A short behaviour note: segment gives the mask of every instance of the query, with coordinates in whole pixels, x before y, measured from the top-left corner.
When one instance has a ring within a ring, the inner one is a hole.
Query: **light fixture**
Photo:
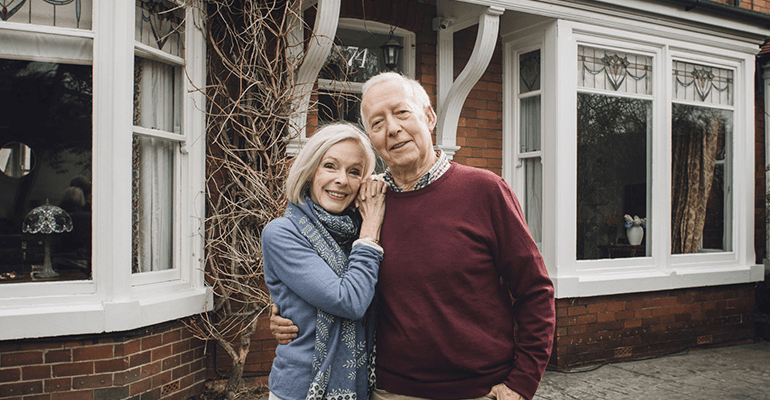
[[[382,49],[384,59],[384,63],[387,68],[391,70],[395,70],[398,65],[400,53],[403,48],[403,46],[398,42],[394,36],[395,27],[392,27],[389,34],[389,40],[379,47]]]
[[[54,270],[52,266],[50,254],[50,242],[51,234],[57,234],[67,232],[71,232],[73,228],[72,220],[68,213],[61,208],[47,203],[43,205],[35,208],[28,213],[25,218],[22,225],[22,232],[35,235],[40,233],[44,234],[43,240],[45,245],[44,264],[41,270],[34,270],[31,274],[33,278],[42,278],[42,279],[59,277],[59,273]]]

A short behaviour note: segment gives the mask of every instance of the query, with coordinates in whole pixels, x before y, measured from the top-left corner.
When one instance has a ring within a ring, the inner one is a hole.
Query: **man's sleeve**
[[[492,205],[493,214],[491,218],[496,238],[495,249],[495,258],[498,269],[509,289],[514,300],[513,310],[517,328],[515,358],[511,372],[504,383],[515,391],[529,399],[533,397],[548,363],[552,349],[556,322],[553,284],[549,276],[542,256],[528,229],[521,207],[511,187],[501,178],[498,182],[498,197]]]

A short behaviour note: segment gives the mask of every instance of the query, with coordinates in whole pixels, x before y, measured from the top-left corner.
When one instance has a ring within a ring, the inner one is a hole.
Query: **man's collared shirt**
[[[444,152],[440,149],[435,151],[438,159],[432,168],[420,178],[411,190],[406,190],[399,187],[395,182],[391,173],[390,169],[386,170],[383,179],[390,187],[395,192],[403,192],[419,190],[427,186],[435,181],[439,178],[449,169],[451,165],[448,158]]]

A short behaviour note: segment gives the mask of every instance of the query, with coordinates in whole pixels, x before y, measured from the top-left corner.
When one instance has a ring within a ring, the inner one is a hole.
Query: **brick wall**
[[[763,259],[767,257],[766,240],[766,198],[765,167],[766,163],[765,156],[765,111],[764,91],[759,89],[764,87],[764,83],[762,77],[763,72],[762,65],[759,65],[756,72],[760,83],[756,85],[757,89],[755,93],[755,200],[755,226],[754,245],[756,257],[755,263],[763,264]]]
[[[194,338],[180,321],[128,332],[71,337],[20,340],[0,342],[0,399],[47,400],[111,400],[115,399],[152,400],[158,399],[183,400],[202,392],[206,374],[203,342]]]
[[[587,365],[664,355],[696,346],[734,344],[752,342],[755,334],[754,311],[755,284],[722,286],[568,299],[556,299],[557,331],[549,368],[563,370]]]

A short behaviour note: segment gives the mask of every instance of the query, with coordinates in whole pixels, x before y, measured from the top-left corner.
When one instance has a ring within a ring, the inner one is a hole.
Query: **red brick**
[[[144,379],[131,384],[130,387],[130,395],[133,396],[147,391],[151,389],[152,377]]]
[[[0,370],[0,383],[11,382],[17,381],[21,380],[21,368],[4,368]]]
[[[152,376],[161,372],[162,365],[162,361],[159,360],[150,364],[146,364],[142,366],[141,367],[141,376],[144,377]]]
[[[162,345],[162,336],[158,335],[154,336],[152,336],[146,337],[141,340],[141,348],[142,350],[146,350],[154,348],[159,346]]]
[[[578,324],[582,325],[583,324],[589,324],[596,323],[597,321],[597,316],[594,314],[586,314],[588,315],[584,315],[578,316]]]
[[[624,327],[628,329],[628,328],[632,328],[639,327],[642,325],[642,321],[638,319],[634,319],[636,320],[626,320],[624,323]]]
[[[67,349],[65,350],[50,350],[45,353],[45,363],[49,363],[72,362],[72,349]]]
[[[609,312],[605,312],[603,313],[597,314],[597,322],[601,323],[609,321],[614,321],[615,319],[615,313]]]
[[[115,356],[117,357],[128,356],[141,351],[141,339],[131,340],[126,342],[115,345]]]
[[[72,378],[60,378],[48,379],[44,381],[44,390],[49,393],[53,392],[68,391],[72,389]]]
[[[176,329],[169,332],[164,333],[162,336],[162,342],[163,344],[167,344],[175,342],[181,340],[181,329]]]
[[[45,393],[41,394],[35,395],[29,395],[24,397],[23,400],[51,400],[51,394]]]
[[[16,352],[10,353],[0,354],[0,365],[4,367],[20,366],[24,365],[37,364],[43,364],[43,351],[26,351],[24,352]]]
[[[35,365],[33,366],[22,367],[22,376],[25,381],[33,380],[51,378],[51,365]]]
[[[141,367],[137,367],[123,372],[119,372],[114,374],[114,385],[118,386],[122,385],[126,385],[137,381],[142,378],[141,371]]]
[[[73,361],[96,360],[106,359],[114,357],[114,345],[101,345],[99,346],[93,346],[77,348],[73,349]]]
[[[52,394],[51,399],[54,400],[93,400],[93,390],[80,390],[82,391],[59,392]]]
[[[172,346],[173,345],[169,344],[162,347],[156,348],[151,351],[151,357],[152,361],[155,361],[163,359],[170,356],[172,353]]]
[[[172,375],[171,371],[167,371],[160,374],[158,374],[152,377],[152,386],[155,387],[160,387],[171,382],[172,380]]]
[[[83,376],[73,377],[73,389],[82,389],[103,387],[112,386],[113,382],[112,378],[112,374],[103,374],[99,375]]]
[[[11,397],[17,397],[25,395],[40,394],[43,392],[43,381],[29,381],[27,382],[21,382],[0,384],[0,398]]]
[[[146,364],[152,361],[151,351],[144,351],[144,352],[132,355],[129,360],[129,365],[131,368],[145,364]]]
[[[75,363],[55,365],[52,366],[53,370],[53,376],[56,377],[74,376],[92,374],[93,372],[93,362],[81,362],[79,363]]]
[[[94,369],[95,373],[110,372],[123,371],[129,367],[129,357],[124,357],[107,360],[94,361]]]

